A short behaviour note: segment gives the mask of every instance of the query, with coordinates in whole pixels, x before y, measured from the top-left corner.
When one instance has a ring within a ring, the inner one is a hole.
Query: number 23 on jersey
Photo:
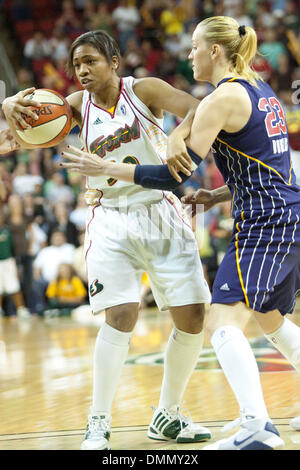
[[[268,99],[264,97],[259,99],[258,105],[258,109],[267,113],[265,119],[265,124],[268,135],[270,137],[280,136],[282,134],[287,134],[287,130],[285,118],[284,113],[280,104],[276,97],[272,97],[268,98]]]

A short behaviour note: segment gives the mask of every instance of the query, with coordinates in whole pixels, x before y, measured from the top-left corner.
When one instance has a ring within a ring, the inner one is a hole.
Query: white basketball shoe
[[[290,420],[290,426],[291,426],[293,430],[300,431],[300,417],[296,417]]]
[[[172,440],[178,443],[188,443],[204,441],[211,438],[211,434],[208,429],[198,424],[194,423],[189,419],[181,414],[179,411],[179,407],[176,406],[169,409],[163,408],[159,408],[155,410],[152,420],[148,428],[147,436],[151,439],[163,441],[168,441]]]
[[[90,414],[88,417],[88,421],[84,440],[81,445],[81,450],[110,450],[109,441],[111,431],[110,428],[111,420],[110,416],[105,414],[101,415],[96,415]]]
[[[240,425],[240,430],[230,437],[218,441],[203,448],[202,450],[271,450],[279,448],[283,446],[284,442],[280,437],[279,432],[269,419],[257,419],[252,416],[242,416],[242,417],[229,424],[230,425],[225,426],[224,431],[237,426]]]

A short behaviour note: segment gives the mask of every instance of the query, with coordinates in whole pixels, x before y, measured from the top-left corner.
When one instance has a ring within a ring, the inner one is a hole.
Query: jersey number
[[[127,155],[122,161],[122,163],[133,164],[139,164],[139,162],[137,158],[130,155]],[[108,180],[107,178],[107,183],[109,186],[113,186],[118,180],[113,178],[109,178]]]
[[[284,113],[280,104],[276,97],[271,97],[268,99],[264,98],[260,98],[258,105],[258,109],[267,113],[265,120],[266,129],[269,137],[272,137],[287,133],[286,125],[285,120]]]

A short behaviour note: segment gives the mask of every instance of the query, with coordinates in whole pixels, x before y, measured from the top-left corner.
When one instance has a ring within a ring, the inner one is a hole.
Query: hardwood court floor
[[[0,318],[0,450],[78,450],[84,434],[87,416],[91,403],[92,379],[92,364],[94,344],[99,327],[104,319],[102,315],[95,318],[84,312],[73,318],[33,319],[30,323],[8,318]],[[163,354],[172,326],[168,313],[159,313],[155,308],[142,311],[131,344],[129,356],[124,368],[113,406],[113,413],[111,446],[113,450],[170,450],[179,449],[184,450],[201,449],[206,443],[178,445],[172,443],[151,441],[146,437],[147,427],[153,412],[150,406],[157,406],[163,370]],[[285,449],[300,449],[300,432],[292,431],[288,424],[290,418],[300,414],[299,392],[300,388],[300,377],[280,354],[264,339],[252,320],[247,327],[246,333],[252,344],[260,370],[263,389],[270,415],[280,431],[286,444]],[[185,393],[183,408],[187,408],[195,421],[200,422],[212,430],[212,441],[225,437],[221,430],[224,424],[238,417],[238,406],[206,337],[205,347]],[[297,310],[291,319],[300,326],[300,301]]]

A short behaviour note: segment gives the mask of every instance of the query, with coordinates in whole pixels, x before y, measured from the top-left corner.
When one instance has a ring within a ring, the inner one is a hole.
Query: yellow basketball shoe
[[[90,414],[88,417],[88,421],[84,440],[81,445],[81,450],[110,450],[109,441],[111,431],[110,430],[111,418],[107,415],[96,415]]]
[[[194,423],[189,419],[181,414],[177,405],[169,409],[163,408],[155,409],[152,420],[148,428],[148,432],[147,434],[148,438],[156,440],[165,441],[173,440],[179,443],[188,443],[204,441],[211,438],[211,434],[208,429],[196,423]]]

